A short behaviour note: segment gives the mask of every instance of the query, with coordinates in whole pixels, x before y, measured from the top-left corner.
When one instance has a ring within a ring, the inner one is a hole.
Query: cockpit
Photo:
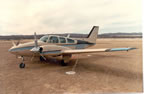
[[[44,36],[40,38],[40,42],[41,41],[49,43],[75,43],[75,40],[71,39],[72,38],[67,38],[59,36],[50,36],[46,35],[48,36]]]
[[[48,36],[44,36],[40,38],[40,41],[47,42],[48,38]]]

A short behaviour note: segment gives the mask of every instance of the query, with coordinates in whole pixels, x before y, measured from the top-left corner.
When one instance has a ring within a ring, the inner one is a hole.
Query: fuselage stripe
[[[8,50],[13,52],[16,51],[29,50],[33,48],[35,46],[26,46],[28,47],[24,47],[18,48],[10,49]],[[77,47],[74,49],[79,49],[79,46],[81,48],[85,48],[85,46],[91,45],[93,44],[71,44],[65,45],[67,44],[63,45],[60,46],[70,46]]]

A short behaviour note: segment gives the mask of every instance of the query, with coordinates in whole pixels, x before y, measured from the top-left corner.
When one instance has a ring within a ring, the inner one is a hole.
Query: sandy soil
[[[73,58],[70,63],[69,66],[65,67],[60,66],[60,65],[57,61],[53,60],[52,59],[46,62],[40,62],[37,58],[33,61],[29,61],[29,59],[25,62],[26,64],[26,68],[24,69],[19,69],[18,65],[21,61],[21,59],[16,59],[16,57],[8,52],[8,50],[12,45],[10,41],[0,41],[0,94],[37,94],[60,93],[85,93],[108,92],[142,92],[142,40],[140,39],[98,39],[97,41],[97,45],[91,48],[104,48],[127,47],[137,47],[138,49],[127,52],[110,52],[90,54],[85,54],[79,55],[79,59],[78,64],[76,68],[76,72],[78,72],[74,75],[67,75],[64,73],[71,70],[77,56],[73,56]]]

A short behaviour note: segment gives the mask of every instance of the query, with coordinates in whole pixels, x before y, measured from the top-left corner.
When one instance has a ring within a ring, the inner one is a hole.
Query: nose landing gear
[[[25,68],[25,64],[24,63],[20,63],[19,66],[21,68]]]
[[[21,55],[22,61],[19,65],[19,68],[25,68],[24,57],[22,56]]]

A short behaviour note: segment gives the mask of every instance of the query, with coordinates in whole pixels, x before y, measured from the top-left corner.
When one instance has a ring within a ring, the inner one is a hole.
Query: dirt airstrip
[[[18,59],[13,55],[8,52],[8,49],[12,46],[11,41],[0,41],[0,94],[34,94],[63,93],[67,94],[68,93],[85,93],[108,92],[142,92],[142,39],[98,39],[97,41],[97,45],[91,48],[104,48],[127,47],[134,47],[138,48],[138,49],[127,52],[110,52],[90,54],[82,54],[78,56],[79,59],[78,64],[76,68],[76,74],[74,75],[67,75],[64,73],[71,70],[77,56],[78,55],[74,56],[73,57],[69,65],[70,66],[64,67],[60,66],[59,62],[56,60],[50,59],[52,60],[47,60],[47,62],[41,62],[36,57],[32,62],[28,57],[26,62],[26,68],[21,70],[18,66],[22,59]],[[28,40],[24,40],[26,41],[21,41],[23,42],[30,41]]]

